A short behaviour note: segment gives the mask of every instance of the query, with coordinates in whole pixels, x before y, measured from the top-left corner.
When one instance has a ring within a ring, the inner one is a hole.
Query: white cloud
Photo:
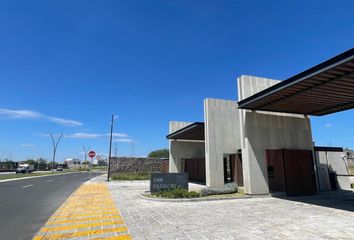
[[[131,139],[114,139],[113,142],[135,142]]]
[[[87,133],[79,132],[78,133],[66,134],[63,135],[64,138],[83,139],[90,139],[101,138],[109,136],[109,134],[88,133]],[[113,133],[114,138],[115,137],[119,137],[126,138],[129,136],[125,133]],[[48,137],[51,135],[49,134],[38,133],[37,135],[41,136]],[[58,137],[61,135],[59,134],[53,134],[54,137]],[[128,140],[126,139],[121,139],[124,140]]]
[[[69,126],[69,127],[74,126],[81,126],[84,125],[80,122],[74,120],[70,120],[61,118],[53,117],[48,117],[48,121],[49,120],[60,125]]]
[[[72,134],[64,135],[65,138],[72,138],[83,139],[87,139],[98,138],[102,136],[101,134],[85,133],[74,133]]]
[[[37,146],[30,144],[29,144],[21,144],[22,147],[27,147],[32,148]]]
[[[50,137],[50,134],[40,133],[35,134],[38,136],[46,137]],[[52,134],[54,138],[59,137],[60,137],[61,134]]]
[[[67,126],[81,126],[84,125],[80,122],[73,120],[50,116],[43,114],[39,112],[27,110],[20,110],[4,109],[0,108],[0,117],[14,119],[28,119],[43,120],[52,122],[60,125]]]
[[[326,126],[324,127],[328,128],[332,127],[332,124],[328,123],[324,125]]]
[[[43,117],[43,114],[34,111],[24,110],[18,110],[4,109],[0,108],[0,116],[10,118],[23,118],[38,119]]]
[[[112,136],[115,137],[127,138],[129,136],[127,134],[123,133],[112,133]],[[110,133],[105,134],[108,136],[110,136]]]

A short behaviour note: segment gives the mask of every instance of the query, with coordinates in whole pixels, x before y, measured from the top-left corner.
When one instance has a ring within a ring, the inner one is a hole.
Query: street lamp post
[[[58,145],[60,141],[63,136],[63,134],[61,134],[56,142],[55,142],[53,134],[50,134],[51,139],[52,139],[53,148],[53,152],[52,167],[52,173],[54,170],[54,165],[56,153]]]
[[[112,114],[112,116],[110,126],[110,137],[109,150],[108,165],[107,180],[107,182],[109,182],[110,174],[110,161],[111,157],[112,141],[113,130],[114,118],[114,114]]]

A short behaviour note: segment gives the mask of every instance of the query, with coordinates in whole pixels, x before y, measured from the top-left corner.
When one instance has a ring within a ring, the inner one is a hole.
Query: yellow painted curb
[[[128,240],[132,239],[128,231],[128,229],[118,210],[106,184],[104,183],[92,183],[88,182],[79,187],[62,205],[50,218],[47,222],[38,232],[34,237],[33,240],[72,239],[84,237],[88,239],[109,239]]]

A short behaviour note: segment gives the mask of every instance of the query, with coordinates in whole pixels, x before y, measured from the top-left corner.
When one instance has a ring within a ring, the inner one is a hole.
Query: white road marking
[[[49,179],[51,180],[47,180],[46,182],[51,182],[55,180],[53,179]]]
[[[32,187],[33,185],[34,184],[31,184],[27,185],[21,187],[23,188]]]

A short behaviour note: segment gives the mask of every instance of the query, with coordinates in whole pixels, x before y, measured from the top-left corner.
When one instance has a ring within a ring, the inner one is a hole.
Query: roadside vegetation
[[[92,166],[92,170],[108,171],[106,170],[108,170],[108,166]]]
[[[148,157],[153,158],[169,158],[169,150],[167,149],[160,149],[153,151],[149,153]]]
[[[349,173],[350,175],[354,175],[354,166],[349,166]]]
[[[45,172],[35,172],[28,174],[30,173],[24,174],[20,173],[18,174],[14,173],[4,174],[0,174],[0,180],[14,179],[21,178],[36,176],[40,176],[51,175],[60,174],[70,172],[77,172],[77,170],[64,170],[66,171],[62,171],[56,172],[58,171],[50,172],[51,171]]]
[[[4,158],[6,159],[0,159],[0,171],[2,172],[13,171],[17,169],[20,164],[27,164],[33,166],[36,171],[40,171],[51,170],[52,168],[57,169],[58,165],[59,166],[63,167],[63,169],[67,168],[66,162],[62,163],[54,162],[54,166],[52,162],[47,160],[47,159],[41,157],[36,160],[32,159],[29,159],[21,161],[14,161],[10,159]]]
[[[148,173],[115,173],[111,175],[111,180],[149,180],[150,178],[150,174]]]

